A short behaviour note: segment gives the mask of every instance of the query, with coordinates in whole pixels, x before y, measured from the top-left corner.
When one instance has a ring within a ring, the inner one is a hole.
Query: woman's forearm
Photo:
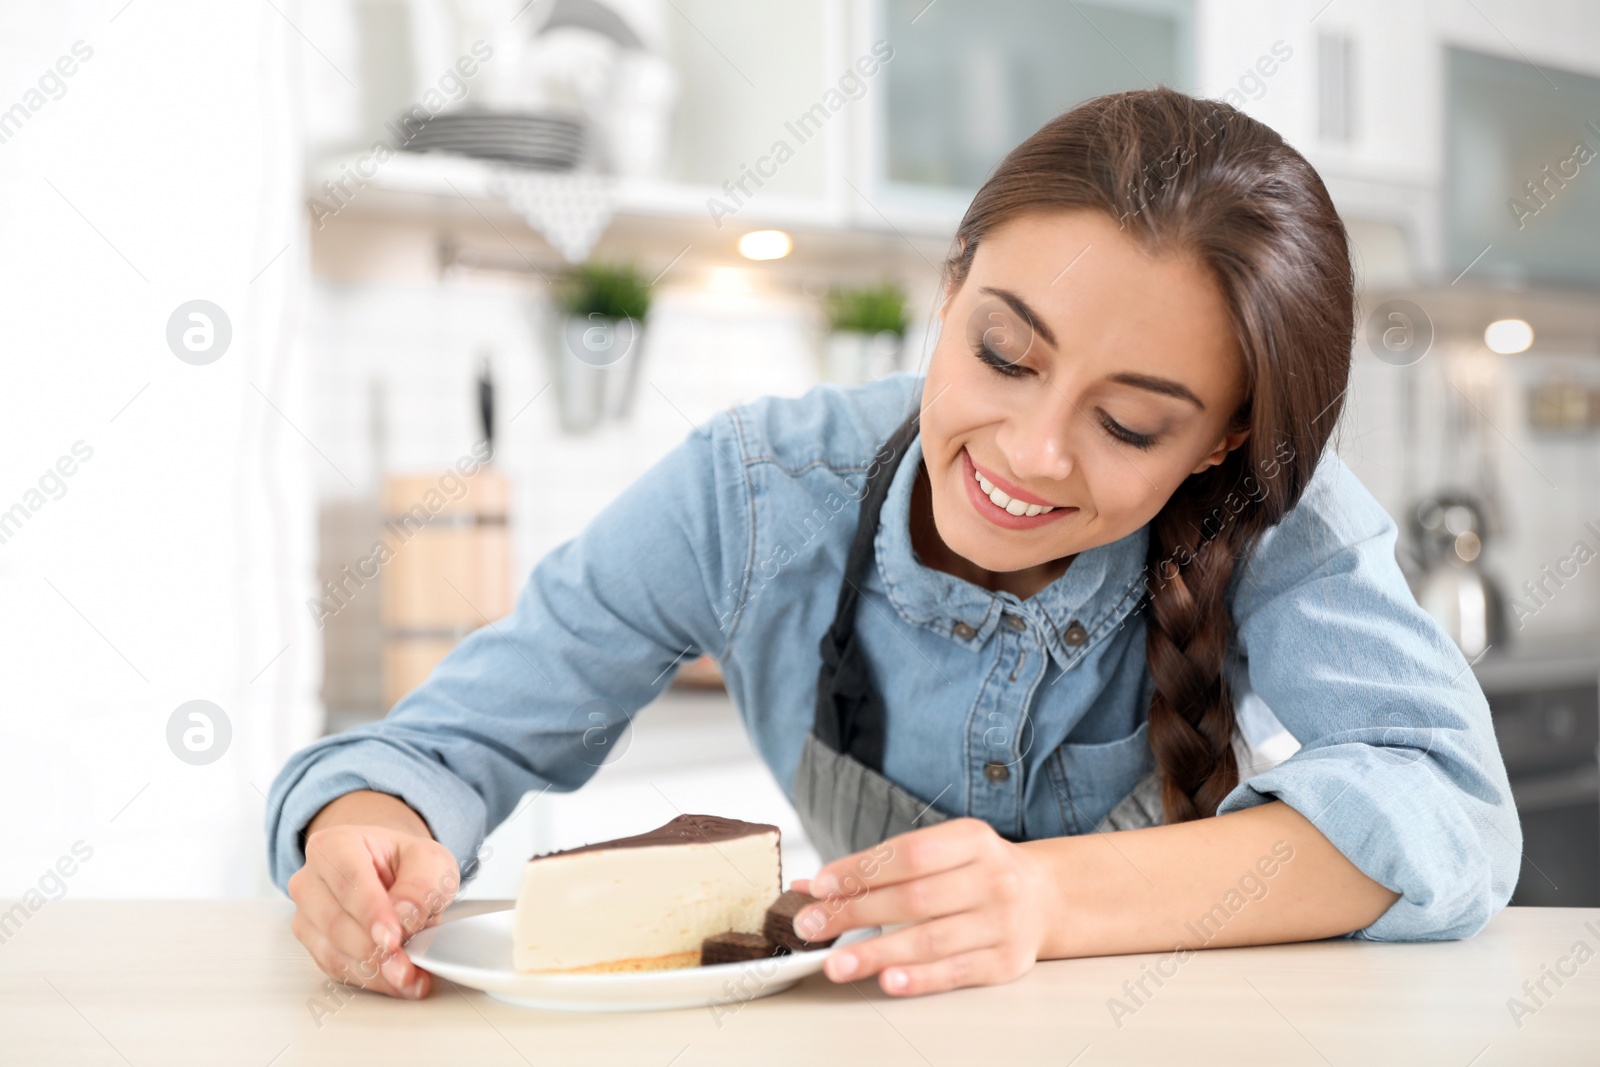
[[[371,790],[361,789],[339,796],[321,809],[304,828],[307,837],[327,826],[352,824],[382,826],[411,833],[431,839],[432,835],[425,821],[401,799],[392,795]]]
[[[1303,816],[1283,802],[1272,802],[1228,815],[1147,829],[1036,840],[1020,843],[1041,861],[1049,921],[1040,959],[1289,942],[1336,936],[1371,925],[1400,897],[1362,873]]]

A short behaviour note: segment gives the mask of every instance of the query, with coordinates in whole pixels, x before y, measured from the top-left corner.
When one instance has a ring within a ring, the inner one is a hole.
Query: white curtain
[[[273,892],[266,878],[262,796],[286,755],[321,733],[319,637],[304,606],[313,589],[317,449],[311,425],[301,321],[309,272],[302,185],[302,66],[325,62],[300,33],[304,3],[131,2],[6,5],[0,16],[0,68],[8,72],[0,104],[0,482],[0,618],[0,799],[6,847],[0,849],[0,896],[243,897]],[[168,343],[168,318],[193,299],[221,307],[233,334],[224,354],[204,366],[180,360]],[[231,741],[213,763],[187,763],[168,745],[168,719],[190,700],[215,703],[231,725]],[[47,877],[76,846],[72,875]]]

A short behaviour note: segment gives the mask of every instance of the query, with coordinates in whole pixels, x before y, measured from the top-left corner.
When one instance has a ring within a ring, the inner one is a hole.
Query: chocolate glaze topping
[[[685,814],[676,817],[662,826],[642,834],[535,855],[532,860],[607,849],[702,843],[717,843],[741,837],[768,832],[778,833],[780,828],[772,824],[757,823],[705,814]]]

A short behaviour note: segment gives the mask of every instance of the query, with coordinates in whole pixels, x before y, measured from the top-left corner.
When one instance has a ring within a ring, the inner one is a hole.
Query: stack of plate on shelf
[[[465,109],[433,115],[405,144],[404,150],[445,152],[479,158],[492,159],[536,169],[564,171],[573,169],[582,158],[586,127],[582,119],[568,113],[495,111]]]

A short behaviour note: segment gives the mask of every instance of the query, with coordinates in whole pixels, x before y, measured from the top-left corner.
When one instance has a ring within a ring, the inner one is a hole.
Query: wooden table
[[[319,1022],[311,1003],[323,993],[323,977],[289,931],[289,901],[63,901],[48,903],[0,943],[0,1063],[96,1065],[429,1065],[622,1064],[660,1067],[711,1064],[901,1065],[1040,1064],[1081,1067],[1111,1064],[1335,1065],[1472,1067],[1600,1063],[1600,909],[1509,909],[1470,940],[1428,944],[1341,942],[1198,952],[1184,962],[1158,955],[1043,962],[1014,983],[916,998],[889,998],[872,981],[838,985],[816,974],[785,993],[745,1004],[718,1019],[708,1010],[588,1015],[521,1010],[440,980],[427,1001],[406,1003],[363,991]],[[1569,973],[1543,979],[1550,996],[1530,997],[1522,986],[1558,969]],[[461,902],[451,915],[486,910],[482,902]],[[1149,969],[1168,973],[1157,987]]]

